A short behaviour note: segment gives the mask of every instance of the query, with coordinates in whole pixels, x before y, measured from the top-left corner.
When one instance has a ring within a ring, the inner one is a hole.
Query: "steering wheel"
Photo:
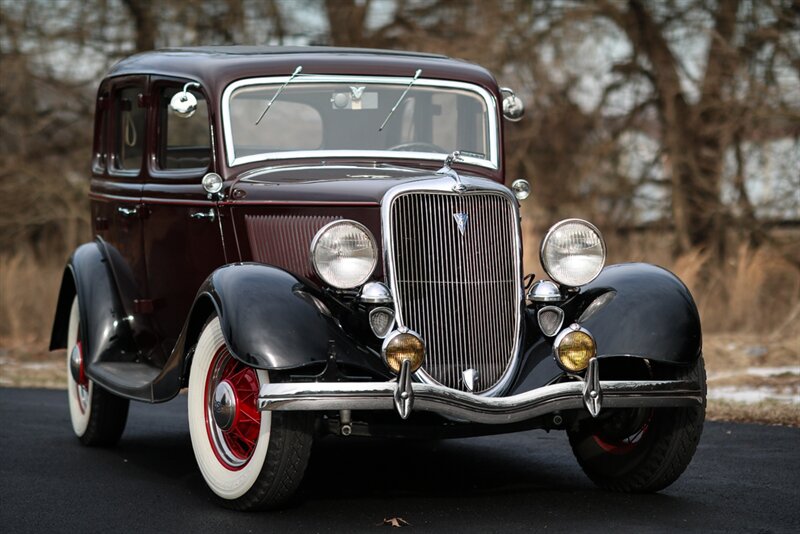
[[[446,150],[432,143],[422,142],[408,142],[390,147],[389,150],[396,151],[405,151],[428,152],[447,153]]]

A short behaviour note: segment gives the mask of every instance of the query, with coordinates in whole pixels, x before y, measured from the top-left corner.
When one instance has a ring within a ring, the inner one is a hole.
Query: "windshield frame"
[[[318,158],[323,159],[346,158],[360,158],[376,161],[386,159],[428,160],[444,162],[447,154],[442,153],[382,150],[302,150],[270,152],[240,157],[236,157],[230,115],[230,100],[234,90],[253,85],[272,85],[279,86],[289,80],[290,75],[282,76],[248,78],[233,82],[225,88],[221,101],[224,144],[227,163],[230,168],[254,162],[265,161]],[[488,130],[488,159],[483,159],[462,155],[460,162],[495,170],[499,169],[499,121],[497,101],[492,93],[479,85],[461,81],[419,78],[414,82],[414,86],[465,90],[475,93],[484,101],[487,108]],[[303,74],[294,79],[306,83],[371,83],[407,86],[411,77]],[[286,90],[292,90],[290,84]]]

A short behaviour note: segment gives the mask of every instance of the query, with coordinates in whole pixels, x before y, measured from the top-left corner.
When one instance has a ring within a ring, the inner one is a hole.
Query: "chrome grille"
[[[492,389],[504,376],[515,360],[521,319],[520,259],[517,212],[509,197],[493,193],[454,194],[437,192],[412,192],[395,197],[389,213],[393,284],[399,324],[418,332],[427,343],[427,355],[423,370],[428,377],[448,387],[469,391],[462,374],[469,369],[477,370],[479,377],[472,391],[479,393]]]

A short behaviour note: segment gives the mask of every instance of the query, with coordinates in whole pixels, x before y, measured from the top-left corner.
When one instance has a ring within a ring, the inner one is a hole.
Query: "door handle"
[[[118,207],[117,210],[123,217],[129,218],[137,216],[139,212],[138,207],[136,208],[132,208]]]
[[[191,214],[190,217],[194,219],[201,220],[207,220],[211,222],[214,222],[216,218],[215,210],[212,208],[205,212],[196,212]]]

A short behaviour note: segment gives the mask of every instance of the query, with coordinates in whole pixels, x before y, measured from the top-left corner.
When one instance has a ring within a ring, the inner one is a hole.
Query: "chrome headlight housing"
[[[597,277],[604,266],[606,255],[606,247],[603,239],[598,229],[593,225],[581,219],[567,219],[557,223],[550,228],[542,242],[540,253],[540,257],[543,268],[552,279],[561,284],[568,287],[576,287],[589,283]]]
[[[364,225],[352,220],[337,220],[326,225],[317,232],[311,244],[311,262],[316,273],[324,283],[338,289],[352,289],[364,284],[372,274],[377,264],[378,254],[376,242],[372,234]]]

